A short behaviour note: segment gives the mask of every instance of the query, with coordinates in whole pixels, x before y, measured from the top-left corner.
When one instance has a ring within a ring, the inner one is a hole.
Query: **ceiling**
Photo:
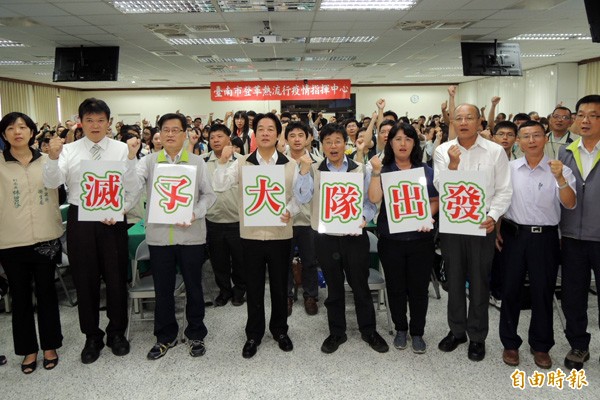
[[[410,10],[359,11],[321,10],[324,0],[249,0],[189,0],[176,2],[196,5],[198,10],[210,10],[214,12],[156,13],[123,13],[116,8],[124,3],[149,3],[149,1],[37,0],[0,0],[0,39],[21,43],[25,46],[0,48],[0,77],[51,84],[55,47],[90,46],[120,46],[119,76],[117,82],[60,82],[60,86],[87,89],[121,88],[204,87],[215,81],[351,78],[353,84],[412,84],[464,82],[475,78],[462,76],[459,41],[505,41],[523,34],[569,34],[569,40],[520,40],[523,68],[528,69],[561,62],[575,62],[600,56],[600,44],[592,43],[583,0],[418,0]],[[185,39],[232,38],[236,44],[211,44],[177,45],[168,40],[175,38]],[[283,44],[252,44],[252,36],[271,33],[282,37]],[[356,42],[315,43],[324,37],[357,37]],[[390,0],[346,0],[343,5],[386,2]],[[359,42],[369,37],[377,39],[371,42]]]

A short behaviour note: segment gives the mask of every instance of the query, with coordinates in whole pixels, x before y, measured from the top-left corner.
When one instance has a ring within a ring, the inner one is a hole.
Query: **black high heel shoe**
[[[24,374],[30,374],[34,372],[36,370],[37,366],[37,359],[32,362],[33,363],[25,364],[21,364],[21,369]]]
[[[54,359],[48,359],[44,358],[43,361],[43,368],[46,370],[51,370],[55,368],[58,364],[59,362],[59,358],[58,356]]]

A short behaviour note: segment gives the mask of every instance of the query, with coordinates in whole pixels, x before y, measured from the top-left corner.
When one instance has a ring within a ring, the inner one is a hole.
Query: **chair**
[[[129,291],[129,297],[130,301],[128,313],[129,313],[128,324],[126,332],[126,337],[129,341],[130,326],[132,319],[132,315],[135,307],[136,313],[139,312],[141,321],[154,320],[151,317],[147,318],[144,315],[143,302],[153,302],[155,298],[154,282],[152,275],[140,277],[137,262],[150,259],[150,253],[146,240],[143,240],[138,246],[136,250],[135,257],[131,264],[131,272],[132,282]],[[185,316],[185,288],[182,275],[178,273],[176,276],[174,296],[179,297],[183,297],[184,301],[184,312],[182,318],[182,322],[180,325],[180,340],[184,342]]]
[[[384,272],[378,257],[377,258],[379,267],[379,271],[373,268],[369,268],[369,276],[368,280],[369,288],[372,292],[377,290],[377,310],[381,310],[381,304],[384,304],[386,313],[387,314],[388,328],[390,335],[394,335],[390,311]],[[378,239],[371,231],[366,231],[369,239],[369,251],[370,255],[377,256],[378,251],[377,248]],[[348,283],[345,281],[345,290],[349,292],[351,289]]]

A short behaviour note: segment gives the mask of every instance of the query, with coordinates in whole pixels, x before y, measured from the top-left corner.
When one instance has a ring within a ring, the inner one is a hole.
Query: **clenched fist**
[[[56,160],[58,159],[61,152],[62,152],[63,144],[62,139],[58,136],[54,136],[56,137],[51,138],[49,144],[49,150],[48,154],[50,159],[52,160]]]

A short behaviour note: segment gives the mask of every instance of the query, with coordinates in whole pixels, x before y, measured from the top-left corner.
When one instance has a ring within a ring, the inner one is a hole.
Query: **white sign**
[[[281,220],[281,215],[286,211],[285,173],[283,165],[261,166],[263,165],[253,166],[242,166],[242,174],[243,200],[242,211],[243,224],[246,226],[287,226]]]
[[[439,187],[439,193],[440,205],[439,209],[440,229],[440,233],[449,233],[478,236],[485,236],[487,231],[479,226],[486,220],[485,175],[480,171],[454,171],[449,170],[440,172]]]
[[[319,212],[318,232],[329,234],[361,234],[362,230],[360,227],[363,223],[364,179],[363,173],[343,172],[321,172],[320,187]]]
[[[100,221],[113,219],[116,221],[124,221],[124,202],[125,192],[123,188],[123,174],[125,170],[125,162],[121,161],[109,161],[81,160],[80,165],[80,184],[82,192],[78,209],[78,219],[81,221]]]
[[[196,165],[164,164],[159,163],[155,166],[153,178],[153,182],[147,182],[152,185],[149,203],[148,223],[167,224],[186,223],[190,223],[192,219],[196,193]]]
[[[424,171],[424,167],[406,170],[386,173],[381,174],[382,185],[385,202],[387,218],[390,233],[412,232],[422,228],[433,229],[432,219],[426,177]]]

